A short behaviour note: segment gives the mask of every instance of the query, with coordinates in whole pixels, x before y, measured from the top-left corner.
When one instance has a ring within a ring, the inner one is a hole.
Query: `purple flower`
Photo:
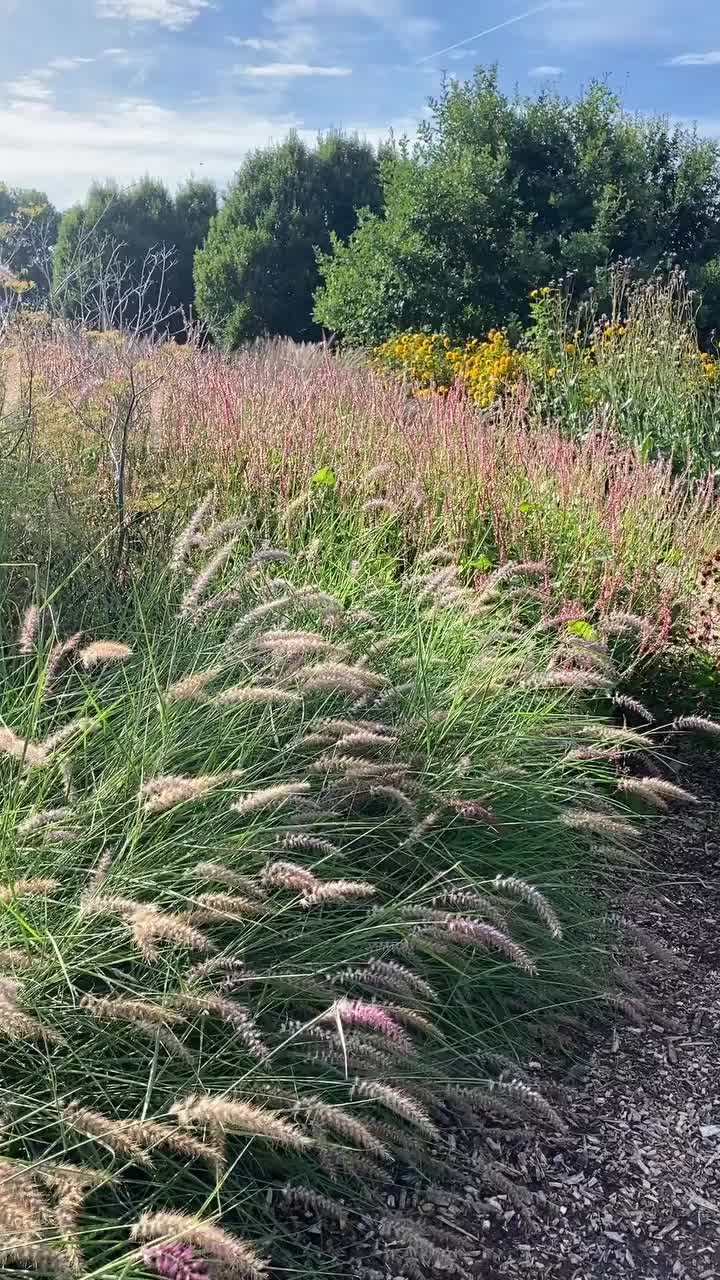
[[[178,1243],[146,1247],[143,1251],[142,1256],[145,1266],[159,1276],[166,1277],[170,1280],[208,1280],[208,1268],[204,1260],[198,1256],[190,1245]]]

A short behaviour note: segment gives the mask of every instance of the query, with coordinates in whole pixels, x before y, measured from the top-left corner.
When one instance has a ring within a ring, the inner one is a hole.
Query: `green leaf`
[[[489,572],[493,567],[493,562],[485,555],[481,555],[463,562],[463,568],[474,569],[483,572]]]
[[[337,482],[335,474],[330,467],[324,466],[313,475],[311,483],[316,487],[335,488]]]
[[[588,622],[580,620],[567,624],[567,633],[578,636],[589,641],[597,641],[598,635],[594,628]]]

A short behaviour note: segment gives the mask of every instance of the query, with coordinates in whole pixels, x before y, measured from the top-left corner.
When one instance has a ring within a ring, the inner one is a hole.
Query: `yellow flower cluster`
[[[519,357],[512,351],[506,334],[500,330],[491,330],[485,340],[473,337],[462,346],[454,346],[449,338],[439,334],[406,333],[391,338],[375,350],[375,362],[381,366],[403,373],[417,385],[419,395],[437,393],[445,395],[452,385],[460,385],[474,401],[484,407],[490,405],[499,393],[519,377],[522,366]]]
[[[35,288],[34,282],[26,279],[18,279],[5,277],[0,279],[0,287],[13,292],[19,295],[25,294]]]
[[[481,406],[488,406],[504,388],[517,380],[521,371],[521,364],[517,355],[512,351],[506,334],[500,330],[494,329],[489,332],[486,340],[470,339],[463,348],[450,349],[446,355],[456,380],[462,382],[471,398]]]
[[[121,330],[86,330],[84,335],[87,340],[101,345],[106,344],[110,345],[120,343],[125,340],[124,335]]]
[[[449,340],[438,334],[429,335],[417,332],[408,332],[389,339],[375,350],[375,361],[380,365],[405,374],[422,388],[448,391],[451,381],[451,373],[447,360],[447,352],[450,346]]]
[[[625,337],[626,332],[626,327],[620,323],[606,325],[603,329],[601,335],[601,342],[607,343],[619,338]]]

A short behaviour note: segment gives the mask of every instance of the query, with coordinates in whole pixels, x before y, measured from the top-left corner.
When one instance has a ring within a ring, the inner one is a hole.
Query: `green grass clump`
[[[0,697],[0,1025],[4,1059],[0,1098],[0,1260],[46,1273],[133,1277],[169,1266],[182,1244],[201,1274],[256,1277],[272,1264],[298,1269],[296,1205],[310,1205],[323,1228],[301,1244],[305,1274],[332,1268],[325,1232],[370,1212],[398,1160],[433,1178],[454,1176],[447,1129],[459,1112],[469,1127],[498,1112],[553,1126],[563,1122],[538,1094],[494,1077],[488,1054],[510,1053],[592,1004],[604,989],[603,932],[590,886],[585,827],[600,831],[618,854],[632,829],[609,795],[608,741],[596,719],[614,682],[610,654],[544,628],[496,624],[438,564],[421,564],[401,586],[338,578],[335,597],[322,589],[307,561],[267,547],[250,556],[242,538],[218,558],[207,514],[176,543],[171,574],[154,585],[167,610],[144,614],[141,596],[122,636],[62,635],[46,610],[27,614],[20,640],[3,646]],[[519,1203],[525,1192],[505,1179],[488,1146],[480,1180]],[[418,1228],[411,1257],[430,1257],[434,1246]]]

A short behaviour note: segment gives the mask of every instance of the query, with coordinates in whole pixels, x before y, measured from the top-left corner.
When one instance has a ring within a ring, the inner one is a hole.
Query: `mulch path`
[[[661,1021],[637,1028],[622,1020],[595,1044],[578,1083],[564,1088],[572,1134],[555,1141],[538,1134],[513,1150],[512,1166],[542,1187],[525,1222],[506,1209],[486,1237],[491,1253],[482,1270],[483,1280],[541,1275],[546,1280],[589,1280],[620,1277],[713,1280],[720,1275],[720,769],[709,760],[688,770],[688,784],[701,799],[699,807],[659,823],[644,851],[656,868],[644,887],[623,895],[616,908],[678,956],[681,964],[671,967],[648,955],[641,959],[639,977],[653,997]]]

